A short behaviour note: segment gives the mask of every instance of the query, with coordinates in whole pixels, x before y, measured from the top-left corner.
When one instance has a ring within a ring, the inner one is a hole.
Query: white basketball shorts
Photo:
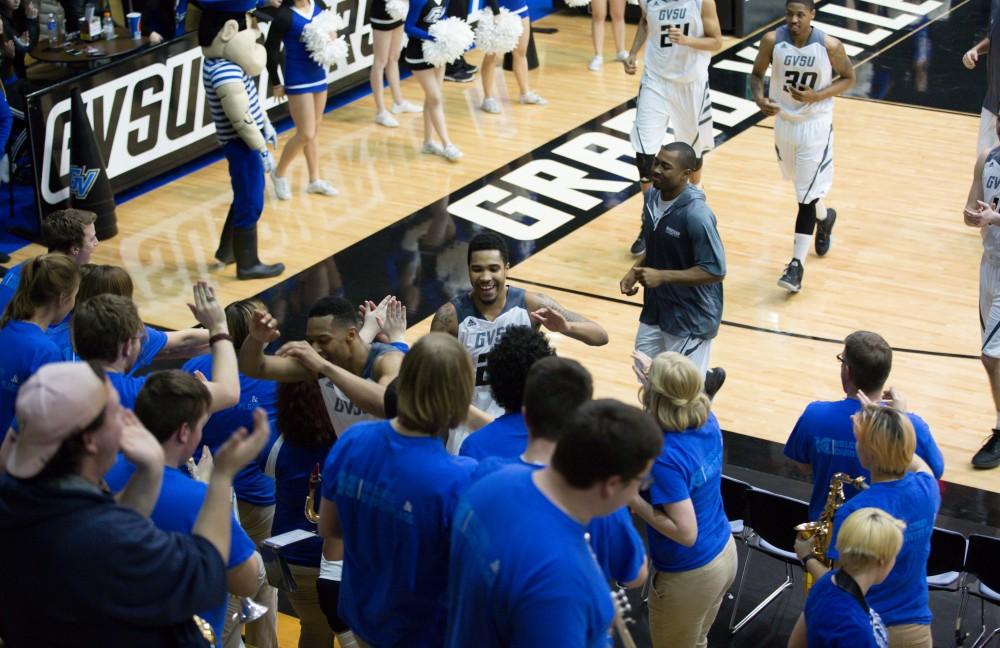
[[[984,108],[981,111],[977,148],[977,156],[985,150],[990,150],[1000,145],[1000,139],[998,139],[996,132],[997,116]]]
[[[833,175],[833,137],[832,120],[821,117],[795,122],[780,118],[780,113],[775,122],[775,145],[778,162],[784,178],[794,182],[798,202],[807,204],[826,195],[832,185]]]
[[[673,141],[689,143],[699,157],[714,148],[712,110],[707,75],[687,83],[679,83],[651,77],[643,74],[637,101],[637,111],[630,138],[634,151],[655,156],[662,146]],[[667,133],[668,126],[673,130],[673,136]]]
[[[980,291],[979,296],[980,322],[982,333],[982,342],[981,353],[986,356],[1000,359],[1000,259],[984,255],[981,262],[980,275]]]
[[[639,322],[634,348],[651,358],[655,358],[658,354],[668,351],[675,351],[687,357],[700,371],[703,376],[708,373],[712,340],[688,336],[683,337],[672,335],[663,331],[658,327]]]

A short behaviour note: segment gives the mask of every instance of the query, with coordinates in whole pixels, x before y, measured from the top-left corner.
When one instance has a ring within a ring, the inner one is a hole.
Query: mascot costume
[[[204,55],[202,78],[217,136],[229,165],[233,198],[224,226],[216,259],[223,264],[236,263],[238,279],[266,278],[280,275],[284,270],[283,263],[263,264],[258,257],[257,223],[263,210],[266,172],[272,171],[276,163],[266,144],[276,146],[277,136],[261,104],[254,79],[266,66],[266,50],[258,41],[260,34],[253,17],[246,13],[255,7],[253,0],[204,1],[200,3],[203,10],[198,31],[198,39]]]

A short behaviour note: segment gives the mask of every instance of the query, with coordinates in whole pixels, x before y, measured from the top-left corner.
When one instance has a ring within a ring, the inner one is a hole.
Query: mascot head
[[[198,29],[198,38],[205,58],[220,58],[228,60],[238,65],[250,76],[257,76],[265,68],[267,55],[264,46],[258,42],[261,34],[257,26],[257,18],[253,11],[255,4],[244,0],[234,0],[208,1],[204,0],[201,4],[203,9]]]

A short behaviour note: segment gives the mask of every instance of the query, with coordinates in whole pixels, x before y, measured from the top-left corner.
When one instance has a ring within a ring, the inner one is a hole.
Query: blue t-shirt
[[[510,467],[483,478],[472,486],[460,502],[453,525],[448,594],[449,617],[446,647],[453,648],[497,648],[509,646],[524,648],[574,647],[610,648],[609,628],[614,614],[608,586],[585,539],[586,527],[554,505],[533,483],[531,467]]]
[[[528,431],[521,411],[505,413],[493,421],[473,433],[464,440],[459,451],[459,455],[470,457],[480,461],[491,456],[507,458],[517,458],[525,451],[528,441]]]
[[[344,568],[338,612],[345,623],[368,644],[379,646],[437,647],[443,643],[446,619],[446,591],[448,580],[448,550],[451,525],[458,498],[469,484],[475,461],[449,455],[441,439],[400,435],[388,421],[358,422],[340,436],[327,458],[323,472],[323,498],[337,503],[344,543]]]
[[[167,344],[167,334],[157,329],[144,325],[145,335],[138,355],[133,366],[129,372],[129,375],[134,375],[136,371],[150,365]]]
[[[309,479],[315,466],[322,466],[329,452],[330,446],[316,449],[297,447],[287,442],[282,434],[263,452],[257,463],[259,469],[274,480],[275,508],[271,531],[274,536],[296,529],[315,532],[318,528],[304,517],[304,506],[309,487]],[[291,544],[282,549],[282,554],[289,563],[312,567],[319,566],[322,552],[322,539],[318,536]]]
[[[811,465],[814,484],[809,507],[810,520],[817,520],[823,511],[829,490],[829,483],[835,473],[842,472],[854,477],[863,476],[870,482],[870,473],[861,466],[856,453],[856,444],[851,417],[861,409],[860,401],[852,397],[833,402],[817,401],[809,404],[797,422],[784,448],[784,454],[794,461]],[[944,459],[932,436],[927,423],[917,415],[908,413],[916,434],[916,454],[926,461],[936,477],[940,479],[944,469]],[[851,486],[845,486],[846,499],[852,498],[858,491]]]
[[[73,313],[72,310],[62,322],[49,327],[46,331],[46,335],[56,346],[59,350],[63,361],[72,362],[79,361],[79,357],[75,353],[73,349],[71,337],[71,325]]]
[[[941,502],[939,487],[932,476],[922,472],[909,473],[899,480],[875,483],[842,506],[835,515],[828,557],[837,560],[836,541],[840,526],[851,513],[863,507],[876,507],[905,522],[904,540],[894,567],[883,583],[873,586],[867,594],[867,602],[881,617],[887,626],[906,624],[930,624],[932,617],[929,607],[926,567],[930,551],[930,541],[936,516]]]
[[[58,349],[48,339],[42,329],[34,323],[24,321],[12,320],[0,330],[0,443],[14,421],[16,398],[21,385],[26,381],[44,364],[61,361]]]
[[[272,438],[277,438],[276,385],[273,381],[251,378],[240,373],[240,401],[234,406],[212,414],[204,426],[202,440],[194,454],[196,460],[200,459],[203,446],[207,445],[213,454],[231,435],[239,427],[253,430],[253,410],[259,407],[266,411],[271,428]],[[274,481],[263,473],[257,462],[251,462],[234,477],[234,489],[238,499],[259,506],[269,506],[275,504]],[[191,358],[182,366],[183,370],[192,373],[199,370],[210,382],[212,378],[212,357],[210,353]]]
[[[148,376],[136,377],[108,370],[107,375],[110,381],[117,391],[119,395],[121,407],[129,409],[134,409],[136,400],[144,385]]]
[[[807,644],[809,648],[888,648],[888,639],[885,627],[876,612],[833,582],[832,576],[840,571],[831,571],[816,581],[809,592],[804,611],[807,631]]]
[[[150,517],[153,523],[162,530],[191,534],[207,493],[207,484],[195,480],[177,468],[165,466],[160,495]],[[256,550],[253,542],[247,535],[240,525],[234,514],[232,518],[232,527],[229,560],[225,568],[230,569],[240,565],[250,558]],[[200,615],[212,625],[217,637],[221,637],[225,619],[227,597],[223,597],[217,606]],[[136,583],[136,587],[141,587],[141,583]]]
[[[633,523],[628,508],[624,507],[609,516],[593,518],[586,528],[594,555],[607,580],[625,583],[635,580],[638,576],[646,558],[644,545]],[[529,463],[520,458],[513,459],[493,456],[481,461],[472,477],[474,483],[486,476],[503,469],[513,467],[527,467],[535,471],[544,465]]]
[[[22,271],[22,263],[8,269],[0,280],[0,316],[13,298],[19,284]]]
[[[694,546],[687,547],[668,538],[647,525],[651,558],[656,569],[662,572],[674,572],[689,571],[703,566],[712,561],[725,547],[732,533],[723,506],[721,491],[723,448],[721,430],[714,414],[709,414],[709,418],[702,427],[681,432],[665,432],[663,447],[652,468],[651,504],[655,507],[691,499],[696,516],[697,536]]]

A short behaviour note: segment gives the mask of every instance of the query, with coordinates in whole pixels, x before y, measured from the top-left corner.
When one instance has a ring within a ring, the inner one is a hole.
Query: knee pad
[[[654,159],[654,155],[641,153],[636,152],[636,165],[639,171],[640,178],[640,182],[645,183],[650,182]]]
[[[795,227],[795,234],[813,235],[816,222],[816,200],[808,204],[799,203]]]

